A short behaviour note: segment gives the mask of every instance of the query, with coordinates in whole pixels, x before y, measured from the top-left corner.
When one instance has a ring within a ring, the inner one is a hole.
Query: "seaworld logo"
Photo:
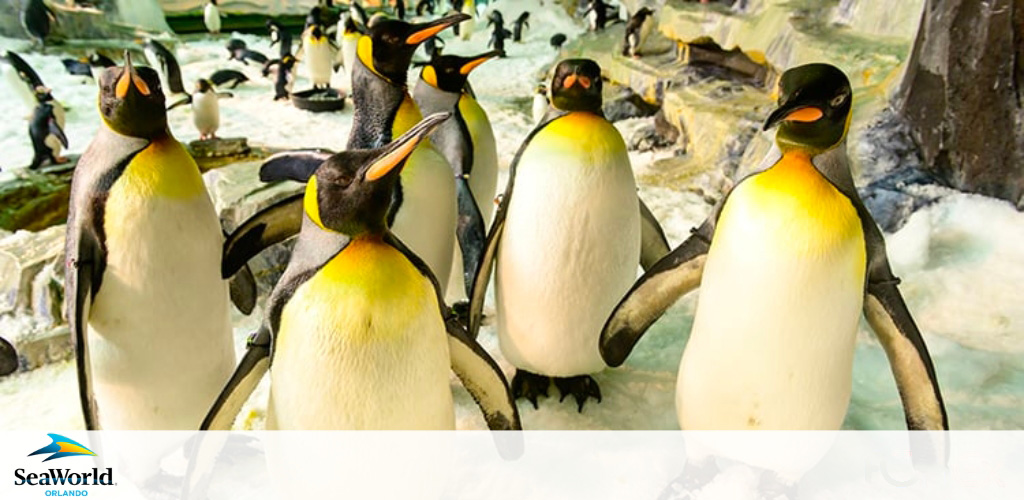
[[[44,471],[27,473],[24,468],[15,470],[15,486],[27,485],[36,486],[107,486],[114,485],[112,468],[107,468],[102,472],[96,467],[87,472],[74,472],[70,468],[58,469],[51,468]],[[94,452],[77,442],[66,437],[56,434],[47,434],[51,438],[52,443],[29,454],[28,456],[43,455],[50,454],[42,462],[70,456],[97,456]],[[66,491],[48,490],[46,496],[87,496],[88,492],[84,490],[70,490]]]

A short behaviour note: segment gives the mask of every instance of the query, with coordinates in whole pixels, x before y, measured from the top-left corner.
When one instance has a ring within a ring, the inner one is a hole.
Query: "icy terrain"
[[[953,429],[1024,429],[1024,238],[1024,215],[1002,201],[958,193],[948,193],[939,202],[916,213],[902,229],[887,236],[892,264],[904,283],[900,287],[931,349]],[[574,402],[542,399],[539,411],[527,403],[519,405],[526,429],[675,429],[674,388],[678,364],[693,317],[696,293],[683,299],[655,324],[623,367],[595,375],[605,399],[601,404],[589,403],[580,415]],[[216,69],[233,68],[246,72],[252,81],[232,91],[235,97],[221,101],[221,137],[247,136],[252,143],[276,147],[342,147],[351,124],[351,107],[337,114],[312,114],[273,99],[273,81],[260,77],[258,68],[227,60],[226,38],[191,37],[176,49],[188,89],[198,77],[207,77]],[[537,0],[496,2],[506,20],[513,20],[525,7],[532,13],[524,44],[507,43],[509,57],[486,63],[473,73],[471,84],[494,125],[503,171],[532,126],[530,100],[539,76],[555,61],[556,54],[547,43],[552,34],[560,32],[575,37],[583,29],[552,7],[540,8]],[[64,363],[10,377],[0,382],[0,429],[69,429],[82,427],[72,364]],[[855,359],[853,396],[845,426],[852,429],[903,429],[904,417],[885,355],[869,330],[862,328]],[[94,86],[64,73],[59,54],[24,54],[55,94],[69,108],[67,132],[72,154],[84,151],[98,125]],[[641,194],[666,229],[671,244],[678,244],[708,213],[711,206],[683,186],[646,184],[640,175]],[[5,169],[26,164],[32,159],[25,117],[29,112],[7,92],[0,94],[0,164]],[[467,394],[453,378],[459,429],[485,429],[482,417]],[[485,51],[490,31],[481,29],[467,42],[448,38],[447,53],[472,54]],[[173,133],[184,142],[199,137],[191,123],[191,110],[178,108],[169,114]],[[267,389],[257,392],[240,422],[259,429]],[[481,333],[482,344],[499,360],[509,377],[514,369],[501,359],[494,330],[487,325]],[[276,54],[265,37],[236,35],[267,56]],[[649,154],[633,156],[635,171],[644,172],[653,158]],[[239,346],[255,320],[236,321]],[[25,42],[0,39],[0,47],[24,52]],[[302,90],[309,85],[301,79],[294,89]]]

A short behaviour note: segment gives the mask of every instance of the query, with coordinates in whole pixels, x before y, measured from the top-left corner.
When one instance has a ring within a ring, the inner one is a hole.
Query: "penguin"
[[[8,375],[15,372],[19,367],[19,361],[17,352],[13,345],[9,343],[6,339],[0,337],[0,377]]]
[[[341,17],[336,35],[337,39],[336,43],[339,48],[336,57],[336,63],[342,66],[348,79],[348,86],[351,87],[351,78],[357,51],[359,38],[363,33],[356,21],[353,13],[349,12]]]
[[[208,2],[204,8],[203,18],[204,24],[210,34],[215,35],[219,34],[221,29],[221,16],[217,4],[217,0],[208,0]]]
[[[303,55],[298,58],[305,61],[309,78],[312,82],[314,88],[329,88],[333,69],[334,52],[330,40],[324,33],[321,25],[314,25],[305,32],[301,51]]]
[[[511,37],[512,33],[505,29],[500,25],[495,25],[494,29],[488,42],[488,47],[491,48],[500,53],[500,57],[505,57],[504,46],[505,40]]]
[[[500,28],[504,28],[504,23],[503,14],[497,10],[493,10],[488,16],[488,27],[496,26]]]
[[[476,9],[474,0],[464,0],[459,11],[464,14],[471,16],[466,20],[458,25],[459,28],[458,35],[461,40],[469,40],[474,32],[476,25]]]
[[[57,19],[55,14],[51,8],[42,0],[25,0],[20,14],[20,21],[23,27],[33,40],[33,43],[38,42],[40,46],[45,47],[45,42],[51,31],[51,23],[56,23]]]
[[[167,108],[168,111],[184,104],[190,104],[193,112],[193,122],[199,134],[199,140],[211,140],[216,138],[215,134],[220,125],[220,117],[218,100],[223,97],[232,97],[232,94],[223,92],[217,93],[211,81],[204,79],[198,79],[193,93],[178,101]]]
[[[89,63],[89,59],[85,57],[76,59],[72,58],[65,58],[61,59],[62,64],[70,75],[85,77],[92,80],[92,68]]]
[[[276,44],[280,44],[279,51],[279,58],[292,54],[292,46],[293,42],[291,33],[277,21],[272,19],[268,19],[266,25],[271,39],[270,46],[272,47]]]
[[[557,33],[551,37],[549,42],[552,48],[556,50],[560,50],[562,46],[567,40],[567,36],[561,33]]]
[[[68,159],[60,156],[61,148],[68,148],[68,140],[63,129],[65,125],[65,115],[63,109],[54,100],[49,90],[41,87],[37,89],[38,102],[30,122],[29,133],[32,142],[34,154],[29,169],[36,170],[47,160],[53,165],[67,163]]]
[[[549,103],[547,95],[547,87],[545,83],[541,82],[536,88],[533,98],[531,111],[534,124],[540,124],[549,109]]]
[[[639,51],[650,32],[653,25],[653,11],[647,7],[643,7],[630,17],[625,29],[625,37],[622,55],[637,58],[641,57]]]
[[[784,71],[778,86],[778,106],[766,119],[763,129],[777,128],[773,147],[755,171],[734,186],[688,239],[649,269],[616,306],[602,330],[600,346],[602,358],[611,366],[620,366],[650,325],[679,297],[699,286],[701,290],[690,334],[679,369],[676,396],[677,417],[682,430],[729,429],[840,430],[851,397],[852,367],[859,319],[863,314],[889,356],[909,430],[948,430],[948,421],[935,371],[923,339],[901,295],[887,258],[883,236],[855,189],[846,148],[853,96],[847,75],[832,65],[814,62]],[[915,450],[914,459],[943,455]]]
[[[294,56],[289,54],[281,57],[282,58],[270,61],[264,66],[263,73],[265,77],[269,75],[271,68],[276,66],[275,89],[275,95],[274,100],[287,99],[289,98],[294,81],[293,69],[297,61]]]
[[[416,4],[415,11],[417,16],[422,17],[429,15],[433,15],[435,10],[435,4],[434,0],[418,0]]]
[[[493,265],[498,335],[504,357],[517,368],[512,383],[513,396],[526,398],[537,407],[537,397],[545,395],[552,378],[563,399],[572,394],[580,412],[588,399],[602,400],[600,388],[590,375],[606,367],[597,347],[603,321],[635,278],[638,265],[648,250],[640,243],[648,224],[641,223],[641,206],[625,143],[616,128],[602,115],[601,68],[590,59],[566,59],[557,64],[550,86],[553,109],[527,137],[511,163],[509,180],[488,236],[483,261],[471,292],[470,333],[479,329],[484,295]],[[661,239],[658,257],[669,251],[657,221],[652,222]]]
[[[583,15],[587,17],[590,31],[601,31],[604,29],[607,22],[607,6],[603,0],[590,0],[589,6],[584,10]]]
[[[402,171],[418,145],[432,129],[450,116],[434,113],[382,148],[344,151],[330,157],[319,166],[307,183],[300,213],[302,229],[287,269],[271,294],[262,325],[250,339],[245,356],[204,419],[200,429],[229,430],[241,406],[265,373],[270,371],[270,393],[266,424],[268,429],[339,430],[396,429],[455,429],[455,420],[448,370],[454,371],[481,408],[489,428],[497,430],[521,430],[518,412],[500,368],[451,316],[444,303],[440,287],[427,265],[387,227],[388,213]],[[227,263],[238,261],[233,254],[260,239],[244,225],[229,238]]]
[[[158,69],[162,80],[166,84],[166,88],[173,94],[179,94],[186,93],[182,79],[181,70],[179,65],[174,55],[169,49],[159,42],[153,39],[148,39],[145,43],[144,48],[144,52],[151,67]]]
[[[404,0],[395,0],[395,10],[396,18],[400,20],[405,20],[406,14],[406,6]]]
[[[518,43],[522,42],[523,33],[526,28],[529,28],[529,24],[528,20],[530,15],[529,11],[523,11],[516,19],[513,23],[513,41]]]
[[[264,65],[268,62],[269,58],[263,54],[257,51],[249,49],[244,46],[231,51],[228,60],[236,60],[247,66],[249,61],[252,61],[260,65]]]
[[[124,67],[109,68],[99,75],[99,109],[103,124],[76,166],[72,184],[66,237],[65,310],[75,344],[79,393],[87,429],[143,430],[196,429],[233,369],[235,357],[228,306],[229,286],[220,276],[224,238],[218,217],[194,159],[169,131],[158,73],[148,67],[135,68],[126,50]]]
[[[234,89],[240,84],[249,81],[249,78],[243,73],[235,70],[225,69],[215,71],[208,79],[212,84],[219,87],[230,84],[230,88]]]
[[[101,54],[97,52],[95,52],[89,56],[89,62],[93,67],[100,68],[107,68],[112,67],[117,65],[112,59]]]
[[[28,112],[34,110],[38,102],[36,92],[37,88],[46,87],[39,76],[29,64],[14,51],[6,51],[1,61],[6,63],[7,67],[4,72],[5,79],[8,85],[17,96]]]
[[[448,55],[436,57],[424,67],[413,91],[413,98],[423,113],[452,112],[453,118],[441,124],[430,136],[431,143],[445,156],[454,172],[458,205],[458,219],[456,232],[459,248],[449,281],[449,297],[467,298],[481,261],[486,237],[486,230],[493,212],[493,201],[497,187],[498,161],[495,137],[487,114],[468,90],[467,84],[470,73],[485,62],[500,55],[498,50],[470,57]]]
[[[346,149],[367,149],[379,147],[406,131],[421,118],[420,110],[408,93],[406,81],[411,58],[418,45],[446,28],[467,18],[464,14],[454,14],[430,22],[413,24],[396,20],[382,20],[369,28],[369,33],[361,38],[353,75],[352,101],[354,106],[353,122]],[[389,215],[389,226],[411,249],[425,261],[439,281],[442,291],[446,290],[451,270],[456,237],[457,204],[452,170],[447,160],[426,140],[419,145],[403,170]],[[330,152],[315,150],[278,153],[268,158],[260,168],[260,178],[265,182],[288,180],[306,182],[320,164],[330,156]],[[253,224],[260,227],[265,219],[279,222],[279,230],[260,235],[260,244],[248,247],[256,252],[293,236],[299,232],[301,193],[284,199],[253,217]],[[244,255],[246,261],[256,254]]]

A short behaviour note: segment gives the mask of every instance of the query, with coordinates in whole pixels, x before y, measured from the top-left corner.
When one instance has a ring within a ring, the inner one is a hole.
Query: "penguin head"
[[[358,49],[358,56],[364,65],[383,77],[398,85],[402,85],[406,83],[408,69],[415,51],[419,44],[449,27],[471,17],[460,13],[447,16],[430,22],[413,24],[397,20],[383,20],[372,24],[369,28],[369,35],[360,38]]]
[[[465,87],[470,72],[485,62],[502,54],[502,51],[493,51],[470,57],[464,57],[452,55],[445,55],[434,57],[430,63],[424,67],[421,73],[421,79],[432,86],[446,92],[462,92]]]
[[[796,149],[816,153],[832,149],[844,139],[848,129],[852,106],[852,89],[847,76],[839,69],[829,64],[813,63],[792,68],[783,73],[778,84],[778,106],[767,119],[764,125],[764,131],[777,125],[776,142],[783,151]]]
[[[568,59],[560,62],[556,68],[550,87],[550,91],[553,107],[563,111],[585,111],[600,113],[602,105],[602,92],[601,69],[595,61],[588,59]]]
[[[196,81],[194,88],[194,93],[206,93],[212,91],[214,87],[213,86],[212,82],[207,79],[200,79]]]
[[[635,16],[640,19],[645,19],[649,16],[654,14],[653,10],[648,7],[643,7],[636,12]]]
[[[324,42],[324,34],[323,30],[319,24],[314,24],[310,29],[310,37],[313,41],[320,42]]]
[[[152,138],[165,132],[167,128],[165,101],[157,71],[147,67],[134,68],[129,51],[124,51],[125,66],[107,68],[100,76],[99,109],[104,122],[113,130],[121,134],[135,137]]]
[[[366,233],[383,233],[387,228],[387,213],[403,167],[420,142],[438,125],[450,117],[452,112],[431,114],[400,137],[381,148],[369,150],[350,150],[333,155],[321,165],[310,179],[305,190],[303,206],[307,217],[322,229],[354,236]]]

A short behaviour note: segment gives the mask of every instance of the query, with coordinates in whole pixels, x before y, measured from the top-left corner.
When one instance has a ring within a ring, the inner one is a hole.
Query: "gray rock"
[[[613,122],[633,118],[640,118],[654,115],[661,109],[659,105],[649,103],[640,96],[628,88],[623,88],[616,97],[605,99],[603,106],[603,111],[607,119]]]
[[[72,173],[69,163],[54,168],[37,171],[21,170],[11,179],[0,183],[0,228],[12,231],[22,230],[38,231],[56,224],[63,224],[67,217]]]
[[[56,261],[62,261],[64,242],[64,226],[54,226],[37,233],[20,231],[0,241],[0,314],[11,313],[30,313],[33,308],[33,285],[37,282],[37,278],[48,266]],[[40,306],[52,312],[52,307],[41,300]],[[47,278],[39,280],[40,286],[48,287]]]
[[[17,348],[22,370],[32,370],[48,364],[68,360],[74,358],[74,347],[68,326],[64,325],[56,328],[36,331],[22,337],[17,343]]]
[[[933,203],[940,198],[935,189],[913,189],[914,186],[935,186],[935,179],[926,173],[912,168],[904,168],[893,172],[875,181],[858,191],[866,207],[880,227],[887,233],[893,233],[903,227],[909,217],[915,212]]]
[[[920,145],[925,169],[946,183],[959,189],[1005,199],[1024,209],[1024,111],[1021,90],[1024,86],[1024,43],[1024,8],[1019,0],[995,0],[988,2],[953,0],[927,0],[922,22],[898,97],[897,107],[908,120],[915,140]]]

